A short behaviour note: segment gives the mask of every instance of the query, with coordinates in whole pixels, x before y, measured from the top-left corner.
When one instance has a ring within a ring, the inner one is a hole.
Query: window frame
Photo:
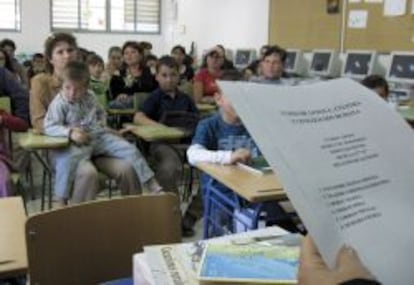
[[[21,32],[22,30],[22,0],[14,0],[15,12],[15,27],[14,29],[6,28],[1,28],[0,26],[0,32]],[[17,19],[17,15],[20,15],[19,19]],[[17,20],[21,21],[20,22],[19,25]],[[18,25],[19,27],[17,28]],[[160,9],[161,11],[161,8]]]
[[[53,0],[49,0],[50,7],[49,5],[50,23],[50,28],[51,32],[68,32],[81,33],[104,34],[131,34],[154,35],[161,35],[162,31],[162,0],[158,0],[159,10],[157,22],[158,22],[158,31],[154,32],[138,31],[136,30],[137,26],[137,18],[136,20],[137,15],[136,8],[138,0],[134,0],[134,31],[120,30],[111,31],[111,16],[110,7],[111,1],[118,1],[116,0],[105,0],[106,4],[105,14],[106,20],[106,25],[105,30],[97,30],[81,29],[81,14],[79,11],[78,14],[77,29],[65,28],[53,28]],[[80,12],[81,1],[83,0],[78,0],[78,8]]]

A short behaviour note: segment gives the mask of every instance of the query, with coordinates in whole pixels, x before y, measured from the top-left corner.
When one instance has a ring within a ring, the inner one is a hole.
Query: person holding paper
[[[343,246],[338,253],[335,268],[331,269],[326,265],[319,252],[312,238],[308,235],[302,241],[298,275],[298,283],[302,285],[316,285],[323,284],[328,285],[332,284],[351,285],[377,285],[381,284],[377,282],[374,277],[361,262],[355,250],[351,247]]]

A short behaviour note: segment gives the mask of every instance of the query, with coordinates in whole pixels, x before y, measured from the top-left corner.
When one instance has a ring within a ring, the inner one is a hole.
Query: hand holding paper
[[[245,83],[219,82],[223,92],[231,101],[237,112],[268,162],[279,175],[289,197],[318,246],[325,261],[330,267],[334,266],[337,252],[344,243],[356,249],[363,263],[383,284],[411,284],[414,277],[411,263],[414,258],[414,232],[411,226],[411,218],[414,214],[414,159],[414,132],[403,119],[372,91],[349,79],[339,79],[314,84],[290,87]]]

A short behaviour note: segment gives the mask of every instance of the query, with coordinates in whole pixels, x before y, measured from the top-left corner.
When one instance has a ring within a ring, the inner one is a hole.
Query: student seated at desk
[[[108,82],[103,79],[104,66],[104,62],[102,58],[98,55],[92,52],[87,58],[86,62],[89,70],[90,78],[89,87],[97,97],[99,102],[105,110],[106,106],[107,98],[106,98],[109,85]]]
[[[9,114],[5,110],[0,110],[0,197],[6,197],[12,194],[10,182],[10,172],[13,168],[13,164],[10,158],[8,147],[7,138],[8,136],[6,128],[15,131],[26,131],[29,125],[22,119]]]
[[[285,50],[279,46],[275,45],[276,46],[271,46],[267,48],[260,63],[261,67],[261,75],[257,76],[253,76],[250,81],[259,83],[274,84],[287,84],[285,77],[287,76],[284,71],[284,63],[286,59],[287,54]]]
[[[364,86],[376,92],[379,96],[385,100],[389,99],[388,98],[389,92],[389,86],[386,80],[382,76],[378,75],[370,75],[366,77],[360,83],[364,85]]]
[[[191,65],[185,63],[186,55],[187,57],[186,51],[184,47],[180,45],[177,45],[172,48],[171,52],[171,56],[173,56],[177,62],[177,63],[179,67],[179,74],[180,84],[186,82],[191,82],[194,76],[194,71]]]
[[[6,96],[10,98],[12,110],[12,114],[28,122],[30,121],[29,110],[29,94],[27,90],[15,79],[14,75],[5,68],[0,66],[0,96]]]
[[[157,83],[151,73],[149,68],[145,66],[144,55],[144,51],[136,41],[127,41],[122,48],[122,52],[124,64],[119,76],[113,75],[110,82],[110,92],[112,101],[109,103],[109,107],[115,109],[126,109],[133,108],[134,94],[141,92],[151,92],[157,88]]]
[[[253,76],[257,76],[256,77],[261,75],[261,62],[265,53],[270,46],[271,45],[263,45],[260,49],[260,55],[259,59],[255,60],[246,67],[243,72],[244,74],[244,79],[246,80],[250,80]]]
[[[196,103],[214,103],[214,95],[217,91],[217,87],[216,80],[220,78],[222,73],[221,68],[222,60],[219,52],[217,48],[212,48],[205,56],[203,62],[202,67],[197,73],[194,78],[193,89],[193,95]]]
[[[44,123],[45,135],[68,137],[71,142],[69,148],[55,151],[56,170],[55,189],[55,194],[61,204],[65,204],[70,194],[70,187],[73,183],[76,169],[84,160],[88,161],[92,156],[103,155],[119,158],[128,161],[134,169],[136,175],[141,183],[147,186],[150,192],[160,192],[161,188],[156,180],[152,171],[148,166],[138,149],[116,134],[107,129],[105,121],[106,117],[104,111],[97,101],[96,96],[88,91],[89,73],[86,64],[78,62],[69,62],[63,70],[63,77],[62,90],[53,100],[49,107]],[[140,193],[142,189],[129,189],[133,192]]]
[[[193,165],[204,162],[223,164],[235,164],[239,162],[246,163],[252,158],[258,157],[261,153],[249,133],[241,121],[229,100],[219,90],[214,96],[216,103],[219,107],[219,112],[212,116],[201,121],[198,125],[190,147],[187,152],[189,162]],[[196,208],[199,203],[195,200],[192,201],[186,214],[185,219],[193,218],[194,221],[201,216],[200,210]],[[228,71],[223,73],[223,80],[240,80],[242,75],[236,71]],[[217,181],[213,181],[213,185],[229,197],[235,197],[234,192]],[[271,213],[273,203],[269,203],[270,207],[265,203],[268,216],[272,216]],[[297,230],[294,225],[289,220],[285,227],[288,226],[288,230]],[[208,178],[204,176],[201,182],[203,190]]]
[[[158,125],[162,120],[165,115],[169,112],[173,112],[177,111],[198,114],[198,111],[192,99],[187,95],[179,91],[177,88],[179,81],[179,71],[178,64],[173,57],[167,56],[163,56],[158,61],[156,79],[160,87],[151,93],[149,97],[145,100],[138,113],[135,114],[134,123],[144,125]],[[157,179],[163,188],[178,194],[177,180],[181,177],[182,167],[182,162],[176,151],[166,144],[158,143],[153,143],[150,148],[150,155],[153,159],[155,163],[155,174]]]

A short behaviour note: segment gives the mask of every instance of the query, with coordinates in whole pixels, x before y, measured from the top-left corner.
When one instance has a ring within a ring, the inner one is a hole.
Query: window
[[[20,0],[0,0],[0,30],[9,30],[20,31],[21,27],[21,25]]]
[[[160,33],[160,0],[51,0],[52,10],[52,30],[59,30],[88,31],[117,32],[146,33]]]

